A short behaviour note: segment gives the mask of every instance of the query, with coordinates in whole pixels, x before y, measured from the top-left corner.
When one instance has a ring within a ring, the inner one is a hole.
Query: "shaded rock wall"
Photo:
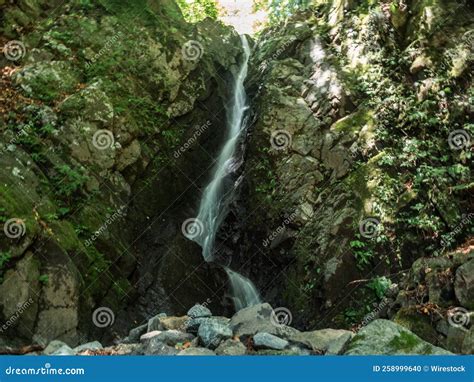
[[[2,3],[2,44],[13,41],[19,49],[2,56],[2,110],[1,129],[0,218],[9,235],[0,234],[0,319],[5,323],[24,302],[28,306],[0,335],[6,342],[16,340],[42,342],[59,339],[74,345],[92,334],[99,339],[108,331],[107,339],[160,309],[177,314],[185,311],[197,301],[203,302],[212,297],[217,312],[226,291],[221,282],[221,271],[215,267],[203,264],[199,249],[181,235],[181,222],[190,217],[225,125],[225,105],[228,98],[228,79],[241,54],[238,36],[233,30],[211,20],[192,25],[185,23],[176,3],[166,0],[124,2],[117,1],[53,3],[38,0]],[[93,312],[102,306],[113,310],[115,322],[110,330],[94,326]],[[136,305],[129,314],[122,311],[132,302]]]
[[[248,86],[252,99],[252,125],[248,139],[248,149],[240,196],[220,235],[221,252],[235,252],[232,265],[253,279],[267,302],[289,308],[297,325],[304,327],[346,327],[360,322],[380,298],[375,292],[380,281],[398,282],[415,259],[424,256],[439,255],[472,235],[472,223],[462,223],[472,210],[471,141],[455,147],[452,140],[454,129],[472,137],[472,52],[472,7],[458,2],[368,2],[334,1],[321,3],[312,9],[262,33],[256,44]]]

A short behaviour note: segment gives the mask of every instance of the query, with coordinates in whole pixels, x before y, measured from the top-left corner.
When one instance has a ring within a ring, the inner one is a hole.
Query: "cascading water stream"
[[[248,65],[250,54],[250,48],[246,38],[243,34],[241,38],[244,51],[244,60],[235,78],[233,102],[228,121],[228,132],[225,143],[216,162],[212,179],[205,189],[201,199],[197,220],[202,226],[202,233],[193,239],[202,246],[204,259],[209,262],[213,260],[213,249],[217,232],[220,225],[228,212],[228,205],[233,196],[234,186],[229,187],[228,175],[234,171],[235,156],[241,135],[244,130],[244,114],[247,108],[247,99],[244,84],[248,71]],[[235,271],[225,268],[230,282],[236,310],[259,303],[260,299],[257,290],[251,281]]]

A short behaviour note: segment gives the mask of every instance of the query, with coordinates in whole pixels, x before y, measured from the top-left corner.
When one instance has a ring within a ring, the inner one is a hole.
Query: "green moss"
[[[413,352],[420,343],[420,341],[414,334],[407,332],[401,332],[400,335],[395,337],[389,342],[388,346],[392,349],[395,354],[400,353],[408,353]]]
[[[373,127],[373,112],[362,109],[341,119],[337,121],[331,126],[331,130],[333,130],[339,133],[355,133],[359,131],[366,125],[370,123]]]
[[[405,327],[426,341],[432,343],[436,342],[437,338],[436,332],[432,326],[429,317],[424,316],[416,311],[416,308],[403,308],[399,310],[393,320],[397,323]]]

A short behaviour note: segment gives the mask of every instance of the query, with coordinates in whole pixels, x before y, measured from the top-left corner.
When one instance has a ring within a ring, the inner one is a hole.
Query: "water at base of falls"
[[[244,51],[244,60],[235,78],[233,102],[228,121],[228,133],[223,147],[217,159],[212,179],[204,191],[201,200],[197,220],[203,227],[202,233],[194,239],[202,247],[204,259],[209,262],[213,260],[213,249],[217,232],[228,211],[228,205],[233,195],[234,187],[225,187],[230,183],[225,180],[234,169],[235,156],[241,135],[244,130],[244,115],[247,108],[247,98],[244,85],[248,70],[248,63],[250,55],[250,48],[246,38],[243,34],[241,38]],[[253,283],[242,275],[225,267],[228,275],[234,302],[235,309],[237,310],[260,303],[260,297]]]
[[[246,307],[258,304],[261,302],[260,297],[253,283],[248,279],[240,274],[229,269],[230,268],[225,268],[228,275],[231,287],[232,293],[232,297],[235,309],[237,311]]]

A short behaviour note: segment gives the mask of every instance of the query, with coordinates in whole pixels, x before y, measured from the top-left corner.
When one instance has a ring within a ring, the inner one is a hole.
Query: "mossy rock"
[[[403,308],[399,310],[393,319],[394,322],[403,326],[411,331],[427,342],[438,345],[438,335],[431,322],[428,316],[423,315],[418,312],[415,307],[409,307],[407,308]]]
[[[388,320],[379,319],[372,322],[368,325],[361,329],[357,335],[353,339],[349,345],[346,355],[414,355],[418,354],[423,355],[446,355],[453,354],[445,350],[435,346],[425,341],[404,327],[398,324]]]

